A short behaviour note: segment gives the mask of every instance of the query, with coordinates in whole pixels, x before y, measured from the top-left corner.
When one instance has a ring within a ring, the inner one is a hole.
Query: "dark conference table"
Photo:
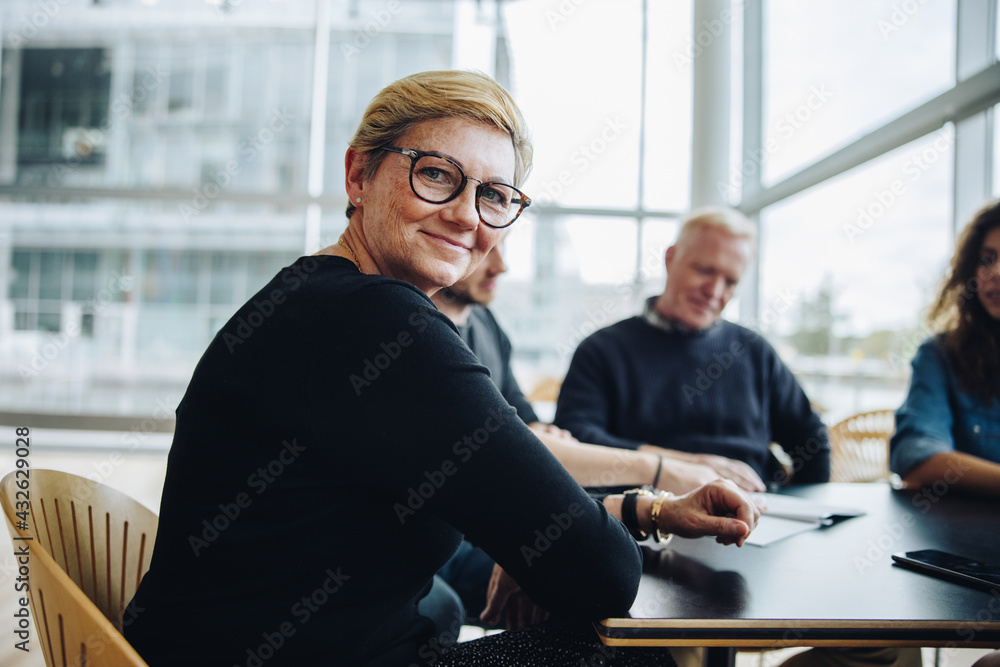
[[[1000,590],[984,591],[934,578],[893,564],[891,553],[931,547],[990,562],[1000,562],[1000,504],[959,496],[944,485],[915,492],[893,490],[887,483],[811,485],[789,489],[788,493],[823,503],[864,509],[866,514],[780,540],[767,546],[724,547],[710,538],[691,540],[675,538],[666,546],[647,549],[643,578],[629,618],[612,618],[594,623],[603,642],[612,646],[709,646],[706,664],[732,664],[736,647],[839,646],[923,646],[1000,647]]]

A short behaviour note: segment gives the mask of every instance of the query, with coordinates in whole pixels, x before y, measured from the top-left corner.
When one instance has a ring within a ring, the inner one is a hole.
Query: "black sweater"
[[[768,475],[769,443],[778,441],[793,459],[795,483],[826,482],[829,478],[829,446],[826,430],[795,378],[768,343],[752,330],[725,321],[693,333],[669,332],[656,328],[638,316],[601,329],[584,340],[576,351],[559,393],[555,423],[585,442],[634,449],[645,443],[688,452],[716,454],[744,461],[753,467],[765,482],[785,482],[780,472],[771,480]]]
[[[502,565],[543,608],[580,620],[624,614],[633,601],[641,570],[641,552],[622,525],[589,497],[520,421],[455,330],[425,295],[407,283],[359,273],[349,260],[324,256],[300,258],[255,295],[219,332],[200,361],[178,409],[151,566],[128,610],[125,635],[151,665],[286,665],[323,664],[406,665],[435,658],[429,623],[413,607],[465,533]]]
[[[493,380],[506,400],[516,411],[521,420],[528,424],[539,421],[534,409],[521,390],[511,368],[512,347],[509,338],[500,326],[492,312],[488,308],[478,305],[472,305],[467,324],[459,327],[460,335],[482,364],[490,371]]]

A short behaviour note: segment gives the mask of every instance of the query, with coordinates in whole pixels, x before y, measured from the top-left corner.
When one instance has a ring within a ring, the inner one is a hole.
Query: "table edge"
[[[757,647],[821,646],[913,646],[1000,647],[1000,622],[863,619],[652,619],[608,618],[593,622],[602,644],[613,646],[734,646]]]

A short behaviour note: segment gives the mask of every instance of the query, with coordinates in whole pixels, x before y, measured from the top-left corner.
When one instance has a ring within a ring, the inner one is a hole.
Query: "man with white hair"
[[[667,280],[662,293],[647,300],[642,314],[601,329],[584,340],[576,351],[559,393],[555,423],[585,442],[657,453],[664,457],[664,471],[676,464],[706,466],[750,491],[763,491],[768,484],[828,482],[831,454],[826,430],[796,379],[771,347],[758,333],[720,318],[752,260],[756,229],[741,213],[724,207],[695,210],[682,224],[676,242],[665,253]],[[790,657],[780,667],[921,667],[919,648],[816,648]],[[671,648],[675,661],[684,667],[702,664],[696,649]],[[770,451],[771,442],[778,442],[790,457],[791,462],[779,466]]]
[[[829,446],[826,430],[796,379],[767,342],[755,331],[721,319],[721,314],[751,262],[754,251],[755,228],[743,215],[726,207],[696,210],[682,225],[677,240],[665,253],[667,277],[664,292],[647,300],[643,313],[595,332],[581,343],[574,355],[558,399],[555,423],[582,441],[661,454],[668,460],[705,465],[749,491],[763,491],[769,482],[781,485],[790,481],[787,468],[776,465],[769,445],[777,441],[791,457],[791,481],[798,483],[826,482],[829,478]]]

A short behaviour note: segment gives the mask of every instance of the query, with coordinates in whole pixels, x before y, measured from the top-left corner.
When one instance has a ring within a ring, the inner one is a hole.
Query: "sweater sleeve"
[[[933,455],[955,450],[953,431],[954,419],[948,395],[948,383],[946,362],[937,343],[931,339],[922,344],[911,362],[912,372],[909,390],[903,403],[896,413],[896,429],[890,440],[890,469],[902,476]]]
[[[356,369],[345,377],[329,377],[317,382],[310,407],[318,416],[313,422],[339,428],[328,435],[358,445],[336,449],[333,463],[376,486],[372,501],[385,503],[387,524],[405,532],[433,520],[450,524],[483,549],[515,579],[537,604],[555,613],[574,618],[592,619],[622,614],[632,605],[641,572],[641,552],[622,524],[585,493],[514,412],[448,320],[423,295],[405,286],[390,283],[359,290],[337,310],[346,322],[327,321],[326,326],[350,327],[354,334],[339,339],[339,345],[316,346],[318,369],[346,356]],[[321,418],[335,407],[337,414],[351,416],[345,423],[332,424]]]
[[[617,395],[615,365],[609,348],[601,344],[595,334],[583,340],[575,352],[559,393],[555,421],[556,425],[571,432],[579,441],[626,449],[638,449],[644,442],[616,436],[611,432],[613,416],[616,409],[615,403],[622,398]]]
[[[792,482],[796,484],[822,483],[830,480],[830,448],[827,430],[819,417],[812,408],[808,398],[792,373],[770,346],[766,345],[766,361],[770,366],[770,419],[773,440],[779,443],[792,459]]]

